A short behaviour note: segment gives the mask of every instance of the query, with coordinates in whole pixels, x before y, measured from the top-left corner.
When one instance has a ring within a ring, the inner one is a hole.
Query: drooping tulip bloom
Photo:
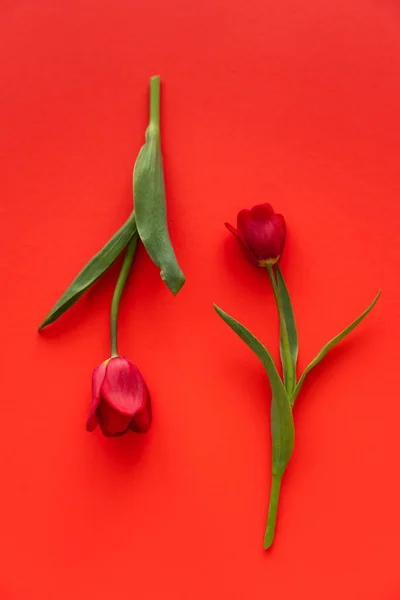
[[[268,204],[260,204],[248,209],[241,210],[238,214],[237,219],[237,230],[226,222],[225,225],[229,231],[235,235],[247,259],[251,264],[264,267],[276,263],[282,254],[284,246],[286,234],[286,224],[283,216],[274,212],[273,208]]]
[[[143,377],[135,365],[125,357],[116,356],[102,363],[94,370],[92,380],[92,404],[86,427],[87,431],[92,431],[99,425],[103,434],[107,436],[120,436],[130,430],[139,433],[144,433],[149,429],[152,419],[150,398]]]

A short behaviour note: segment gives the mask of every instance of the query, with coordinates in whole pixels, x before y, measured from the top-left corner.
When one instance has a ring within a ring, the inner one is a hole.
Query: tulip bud
[[[115,436],[121,436],[129,430],[139,433],[146,433],[150,426],[152,418],[150,398],[143,378],[136,366],[125,357],[115,356],[99,365],[93,372],[92,383],[92,404],[86,427],[87,431],[92,431],[99,425],[103,434],[110,437]]]
[[[275,213],[272,207],[268,204],[261,204],[253,206],[250,210],[246,209],[239,211],[237,218],[237,229],[233,228],[230,224],[224,223],[228,230],[236,236],[244,254],[248,261],[254,265],[263,267],[274,264],[278,261],[283,251],[286,234],[286,224],[283,216]]]

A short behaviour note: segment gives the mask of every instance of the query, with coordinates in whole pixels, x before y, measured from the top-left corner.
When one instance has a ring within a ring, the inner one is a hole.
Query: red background
[[[309,599],[394,600],[400,598],[399,552],[400,514],[398,423],[399,258],[400,4],[392,0],[254,0],[248,1],[2,0],[0,12],[0,214],[1,338],[1,503],[0,600],[132,599],[214,600]],[[110,439],[85,432],[92,369],[109,355],[108,312],[117,272],[115,268],[63,318],[39,336],[36,327],[76,273],[124,221],[131,209],[131,171],[147,125],[148,77],[162,75],[162,130],[171,236],[188,282],[176,299],[170,294],[144,251],[140,251],[121,307],[120,347],[143,371],[153,398],[154,421],[149,435]],[[211,309],[214,301],[249,327],[278,356],[277,316],[267,275],[248,266],[222,222],[235,222],[237,210],[267,200],[287,218],[288,236],[282,267],[293,298],[300,340],[300,372],[329,338],[355,318],[382,287],[382,298],[363,324],[309,377],[295,408],[296,448],[283,483],[276,543],[268,554],[262,548],[270,478],[269,387],[261,364]]]

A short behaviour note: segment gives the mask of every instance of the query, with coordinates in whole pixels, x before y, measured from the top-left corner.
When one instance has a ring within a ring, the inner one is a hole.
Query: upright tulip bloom
[[[298,378],[297,373],[298,339],[295,319],[290,296],[278,263],[284,247],[286,234],[286,226],[283,216],[275,213],[270,204],[260,204],[240,211],[237,217],[237,230],[225,222],[227,229],[236,236],[245,255],[250,263],[266,269],[271,282],[278,312],[280,327],[280,352],[282,371],[281,377],[271,354],[255,336],[239,322],[214,304],[218,314],[229,326],[249,347],[262,362],[269,379],[271,390],[271,440],[272,444],[271,487],[267,523],[264,539],[264,549],[270,548],[274,539],[282,477],[290,460],[294,446],[294,425],[292,408],[307,375],[326,355],[334,346],[354,329],[372,309],[379,297],[379,293],[365,311],[346,328],[328,342],[324,346]]]
[[[110,437],[122,435],[130,430],[139,433],[145,433],[149,428],[152,420],[150,398],[143,378],[136,366],[130,361],[124,357],[116,356],[102,363],[94,370],[92,380],[92,405],[86,427],[88,431],[93,431],[99,424],[103,434]]]
[[[249,210],[245,208],[239,212],[237,218],[237,230],[226,222],[225,225],[229,231],[235,235],[247,259],[251,264],[264,267],[268,265],[273,265],[278,261],[283,251],[286,234],[286,226],[284,218],[281,214],[276,214],[273,209],[268,203],[256,205]]]

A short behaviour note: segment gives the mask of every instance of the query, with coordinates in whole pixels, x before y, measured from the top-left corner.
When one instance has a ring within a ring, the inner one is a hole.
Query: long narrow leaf
[[[279,266],[277,265],[276,269],[277,277],[278,291],[280,298],[283,311],[283,316],[285,320],[289,345],[292,370],[294,377],[293,387],[296,385],[296,370],[298,354],[298,337],[294,314],[289,293]],[[287,369],[287,365],[285,363],[284,342],[282,338],[282,325],[281,323],[280,332],[280,351],[283,367],[284,381],[286,389],[288,380]],[[288,391],[289,395],[293,392],[293,388]]]
[[[298,382],[291,398],[291,403],[293,407],[295,401],[304,382],[306,376],[326,355],[331,349],[355,328],[367,315],[372,309],[378,300],[381,292],[378,292],[377,296],[362,314],[349,325],[349,326],[323,346],[321,350],[305,369]]]
[[[136,233],[136,225],[134,212],[133,212],[124,224],[106,244],[87,264],[80,272],[48,314],[39,327],[39,331],[56,320],[74,304],[103,274],[115,261],[127,245],[130,240]]]
[[[159,268],[161,277],[173,294],[177,294],[185,281],[185,277],[178,264],[169,235],[166,212],[166,202],[163,167],[160,140],[159,115],[159,77],[152,77],[150,83],[150,122],[146,132],[146,142],[140,151],[135,164],[133,176],[133,189],[135,210],[139,235],[150,257]]]
[[[272,357],[268,351],[258,339],[248,330],[244,326],[222,310],[218,306],[214,305],[216,312],[249,347],[258,357],[262,362],[266,370],[269,380],[272,392],[271,415],[272,453],[272,471],[274,475],[282,475],[287,465],[293,450],[294,442],[294,426],[292,412],[289,398],[279,375]]]

